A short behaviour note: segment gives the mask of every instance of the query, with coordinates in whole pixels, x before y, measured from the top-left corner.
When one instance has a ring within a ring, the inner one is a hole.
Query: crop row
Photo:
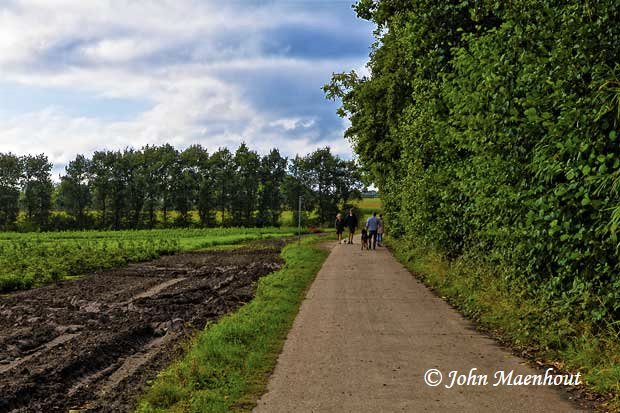
[[[90,272],[122,266],[130,262],[144,261],[183,250],[189,250],[217,245],[232,244],[252,240],[293,235],[294,230],[289,228],[265,228],[259,229],[225,228],[223,229],[184,229],[104,232],[98,231],[65,232],[57,233],[0,233],[0,292],[7,292],[39,286],[47,283]]]
[[[179,241],[174,239],[158,239],[156,240],[69,240],[52,243],[44,243],[27,240],[21,240],[0,243],[0,291],[5,292],[20,289],[25,289],[62,279],[68,276],[76,275],[91,271],[121,266],[129,262],[147,260],[165,254],[172,253],[179,250]]]

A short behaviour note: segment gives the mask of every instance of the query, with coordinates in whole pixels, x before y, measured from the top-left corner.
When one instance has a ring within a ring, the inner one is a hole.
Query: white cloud
[[[89,59],[96,62],[100,61],[115,62],[129,61],[149,54],[158,50],[158,43],[151,41],[128,38],[124,39],[102,40],[93,45],[88,46],[82,49],[83,54]]]
[[[330,9],[296,7],[301,3],[268,2],[258,7],[248,3],[193,0],[119,0],[97,1],[71,0],[15,0],[0,6],[0,95],[2,82],[85,92],[95,97],[126,98],[152,102],[150,109],[122,121],[70,115],[71,111],[57,106],[31,112],[3,114],[0,100],[0,152],[45,153],[58,165],[66,163],[78,153],[168,142],[181,148],[198,142],[213,150],[221,146],[235,146],[243,140],[263,153],[276,145],[286,154],[304,153],[329,143],[336,153],[347,155],[350,151],[339,124],[325,136],[323,116],[305,109],[294,115],[259,105],[247,97],[260,81],[258,73],[282,73],[290,77],[298,76],[302,83],[307,80],[328,79],[332,72],[362,66],[366,56],[352,59],[290,57],[285,54],[269,55],[263,50],[266,30],[284,26],[308,26],[320,31],[325,27],[346,29]],[[272,93],[293,93],[287,90],[276,90]],[[225,74],[238,72],[237,79]]]

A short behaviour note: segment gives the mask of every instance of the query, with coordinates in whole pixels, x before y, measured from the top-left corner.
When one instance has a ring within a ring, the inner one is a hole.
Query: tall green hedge
[[[618,229],[620,222],[620,23],[620,0],[543,1],[521,0],[433,1],[361,0],[354,6],[359,16],[377,23],[376,38],[368,65],[372,76],[360,77],[354,72],[335,75],[325,90],[328,97],[343,99],[340,114],[352,120],[347,133],[365,169],[369,171],[380,188],[391,233],[429,244],[450,258],[462,256],[492,264],[499,272],[547,303],[563,318],[606,324],[620,319],[620,273]]]

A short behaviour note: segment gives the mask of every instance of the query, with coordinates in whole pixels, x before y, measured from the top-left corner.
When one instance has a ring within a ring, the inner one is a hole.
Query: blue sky
[[[351,7],[353,0],[204,1],[200,0],[104,0],[93,2],[81,0],[4,0],[0,5],[0,152],[27,153],[46,153],[56,166],[56,174],[78,153],[168,142],[181,148],[198,142],[212,151],[223,145],[235,149],[243,140],[263,154],[275,145],[286,155],[304,154],[318,147],[330,145],[335,153],[348,158],[352,156],[349,144],[342,136],[347,124],[335,115],[336,103],[326,101],[320,88],[329,80],[332,72],[356,70],[364,73],[374,26],[357,18]]]

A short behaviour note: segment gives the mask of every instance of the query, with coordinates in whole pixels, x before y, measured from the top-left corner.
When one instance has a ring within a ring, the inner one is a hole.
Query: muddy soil
[[[181,346],[196,330],[204,327],[207,322],[235,309],[253,298],[256,280],[280,267],[282,263],[279,253],[284,243],[277,240],[231,250],[179,254],[114,270],[96,273],[74,281],[68,281],[0,298],[0,412],[66,412],[71,409],[83,411],[125,412],[133,410],[137,398],[160,370],[179,354]]]

